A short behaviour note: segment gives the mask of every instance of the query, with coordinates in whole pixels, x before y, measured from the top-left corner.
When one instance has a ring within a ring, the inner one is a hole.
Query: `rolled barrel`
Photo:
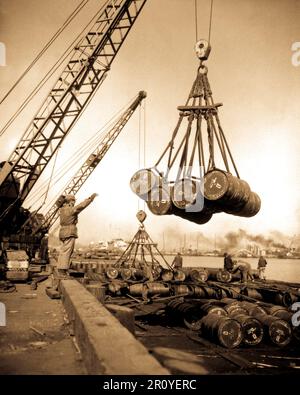
[[[201,321],[201,331],[202,335],[210,340],[217,342],[221,345],[227,348],[233,348],[238,347],[241,343],[243,339],[243,331],[240,323],[236,320],[232,318],[228,317],[221,316],[214,314],[207,314]]]
[[[174,270],[173,277],[174,275],[174,280],[177,281],[184,281],[186,277],[186,276],[184,272],[180,270]]]
[[[212,304],[209,302],[199,306],[199,310],[201,311],[201,315],[204,316],[208,314],[215,314],[219,316],[227,316],[227,312],[221,307],[217,305]]]
[[[118,277],[119,273],[119,272],[116,268],[110,267],[106,269],[106,274],[108,278],[112,279],[116,279]]]
[[[183,324],[190,329],[195,330],[199,330],[201,326],[200,317],[201,319],[201,314],[198,308],[194,304],[183,302],[178,300],[170,301],[166,307],[166,313],[175,321]]]
[[[285,346],[290,343],[292,337],[292,333],[291,326],[285,321],[280,319],[280,318],[269,315],[263,314],[258,314],[255,318],[259,320],[263,324],[265,333],[267,334],[270,341],[274,344],[278,346]]]
[[[246,314],[234,314],[233,317],[236,320],[241,324],[243,332],[243,342],[247,345],[253,346],[258,345],[262,341],[264,333],[263,328],[263,327],[260,321],[253,317],[251,317]]]
[[[205,269],[200,268],[198,269],[194,269],[190,270],[189,275],[189,276],[192,281],[199,282],[206,282],[208,278],[208,271]]]
[[[162,280],[167,281],[169,281],[173,279],[173,271],[169,269],[163,269],[161,273],[161,276]]]
[[[240,302],[240,306],[247,310],[248,314],[255,317],[258,315],[267,315],[267,312],[263,307],[258,305],[254,303],[243,301],[244,302]]]
[[[120,271],[121,276],[123,280],[128,280],[132,277],[132,273],[131,269],[127,268],[121,268]]]
[[[244,314],[244,315],[248,314],[246,309],[245,309],[237,304],[233,303],[231,303],[224,306],[224,310],[228,313],[228,315],[234,316],[232,315],[239,315]]]

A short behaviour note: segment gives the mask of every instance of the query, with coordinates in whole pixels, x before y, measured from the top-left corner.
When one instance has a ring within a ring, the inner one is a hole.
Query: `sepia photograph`
[[[235,377],[242,386],[252,378],[292,376],[296,381],[300,370],[300,0],[0,0],[0,376],[29,376],[99,377],[98,387],[101,391],[178,390],[198,390],[206,378]]]

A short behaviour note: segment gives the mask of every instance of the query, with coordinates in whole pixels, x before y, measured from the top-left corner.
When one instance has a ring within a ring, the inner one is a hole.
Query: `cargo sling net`
[[[218,116],[218,108],[223,104],[214,102],[207,75],[209,69],[202,63],[208,58],[210,51],[210,46],[205,40],[201,40],[196,43],[196,52],[200,62],[197,75],[185,105],[178,107],[179,113],[179,118],[170,141],[153,167],[137,171],[131,178],[130,185],[134,193],[147,202],[147,206],[152,213],[158,215],[173,214],[182,218],[198,224],[205,224],[212,218],[213,214],[222,212],[243,217],[250,217],[256,215],[260,209],[261,202],[259,196],[251,190],[247,182],[241,179],[236,166]],[[184,124],[187,125],[182,133]],[[158,168],[165,168],[164,172]]]

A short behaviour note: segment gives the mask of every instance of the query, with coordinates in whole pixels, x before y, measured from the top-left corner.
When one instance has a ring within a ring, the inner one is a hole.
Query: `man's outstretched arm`
[[[84,209],[94,200],[96,196],[99,196],[95,193],[93,193],[89,198],[85,199],[85,200],[74,207],[74,210],[77,215],[79,213]]]

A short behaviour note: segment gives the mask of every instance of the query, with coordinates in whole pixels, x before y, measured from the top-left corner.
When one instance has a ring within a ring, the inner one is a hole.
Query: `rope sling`
[[[211,49],[210,44],[205,40],[201,39],[196,43],[195,50],[200,62],[195,80],[185,105],[178,106],[179,118],[169,142],[153,167],[139,170],[131,178],[130,185],[133,192],[146,202],[150,212],[156,215],[175,215],[198,224],[203,224],[208,222],[214,214],[223,212],[242,217],[252,217],[259,212],[261,204],[259,196],[251,190],[247,182],[240,178],[236,165],[218,115],[218,110],[222,103],[214,103],[212,92],[208,78],[208,69],[204,62],[208,59]],[[186,123],[184,132],[180,133]]]

